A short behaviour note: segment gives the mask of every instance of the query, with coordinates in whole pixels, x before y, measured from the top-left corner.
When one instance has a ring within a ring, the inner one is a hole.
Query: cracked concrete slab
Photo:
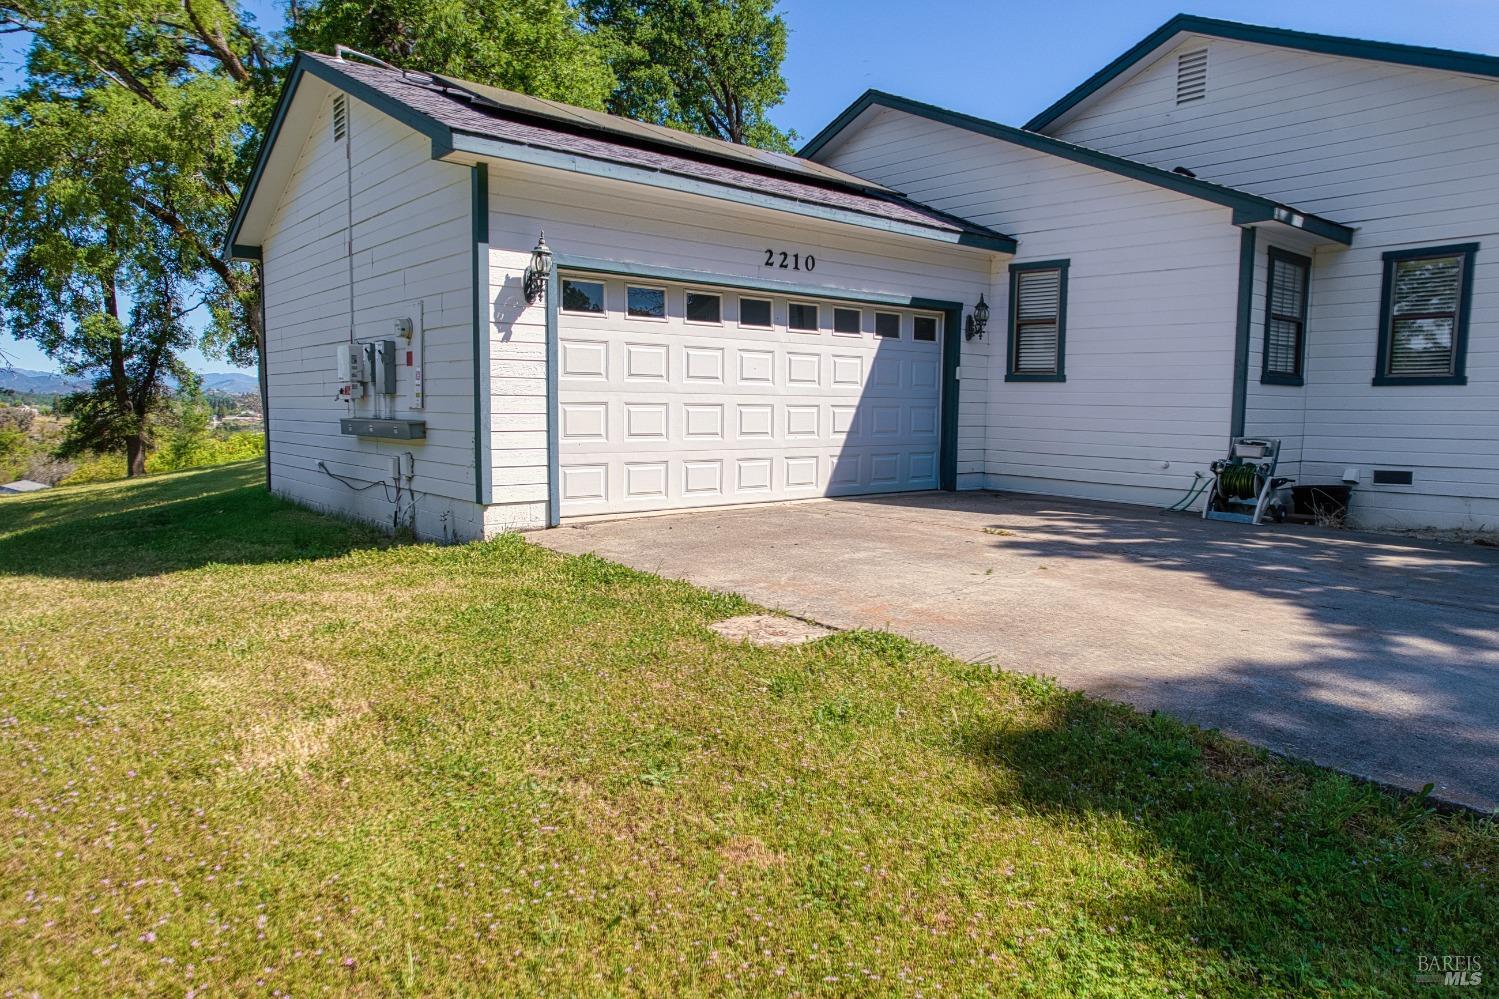
[[[743,595],[757,603],[836,628],[885,628],[935,645],[958,657],[1055,677],[1064,684],[1228,732],[1280,752],[1411,790],[1434,782],[1438,797],[1485,810],[1499,809],[1499,551],[1473,546],[1361,533],[1217,523],[1135,507],[1009,494],[942,493],[765,506],[593,522],[532,535],[533,540],[561,551],[592,552],[634,567]]]
[[[755,614],[738,616],[713,623],[708,628],[725,638],[736,641],[746,641],[763,646],[780,646],[801,644],[834,634],[834,629],[802,620],[773,614]]]

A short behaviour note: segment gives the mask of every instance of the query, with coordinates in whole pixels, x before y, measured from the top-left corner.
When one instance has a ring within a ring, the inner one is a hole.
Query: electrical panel
[[[346,384],[366,382],[365,368],[363,364],[363,353],[358,345],[351,343],[345,343],[338,346],[336,359],[337,377],[339,381]]]
[[[382,340],[373,345],[375,349],[374,381],[376,393],[387,396],[397,395],[397,370],[398,350],[395,340]]]

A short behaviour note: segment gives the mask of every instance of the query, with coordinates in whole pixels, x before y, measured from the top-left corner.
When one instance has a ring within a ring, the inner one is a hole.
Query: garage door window
[[[688,291],[686,295],[686,319],[690,322],[716,325],[721,323],[721,296],[717,294]]]
[[[666,291],[661,288],[630,286],[627,290],[627,313],[631,318],[664,320],[666,316]]]
[[[788,325],[791,330],[806,332],[816,332],[818,328],[818,306],[810,303],[790,303],[788,314]]]
[[[935,342],[937,338],[937,321],[935,317],[925,316],[916,316],[913,321],[913,339],[917,341]]]
[[[599,282],[564,279],[561,306],[564,312],[601,315],[605,313],[604,283]]]
[[[862,330],[862,313],[860,309],[842,308],[834,308],[833,313],[833,329],[835,333],[859,335]]]
[[[741,326],[761,328],[770,328],[772,324],[772,305],[771,300],[741,297],[739,301],[740,313],[739,321]]]
[[[875,336],[881,338],[899,338],[900,332],[900,316],[896,313],[877,312],[875,316]]]

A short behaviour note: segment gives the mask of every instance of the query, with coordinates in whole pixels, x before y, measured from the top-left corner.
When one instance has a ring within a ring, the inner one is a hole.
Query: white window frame
[[[789,332],[816,335],[822,333],[821,320],[822,316],[821,305],[816,302],[801,300],[788,301],[787,318],[787,328]],[[810,328],[793,326],[791,317],[792,309],[798,306],[809,307],[814,310],[815,318],[814,325]]]
[[[624,316],[627,320],[665,323],[670,317],[669,291],[666,287],[642,284],[625,284]],[[663,312],[661,316],[648,316],[632,314],[630,310],[630,294],[631,290],[656,291],[661,292]]]
[[[775,300],[770,297],[739,294],[736,302],[737,310],[737,323],[741,328],[761,330],[770,330],[775,328]],[[766,303],[769,310],[769,321],[764,325],[746,323],[743,318],[743,303],[747,300]]]
[[[560,280],[560,285],[557,292],[559,312],[563,314],[592,317],[605,317],[609,315],[608,298],[608,281],[601,279],[563,276]],[[597,285],[601,288],[602,310],[598,312],[572,309],[567,308],[565,291],[567,283],[581,284],[585,283]]]
[[[693,288],[685,288],[683,295],[683,322],[688,325],[707,327],[722,327],[724,323],[724,296],[722,292]],[[688,301],[692,295],[698,295],[712,297],[718,299],[718,317],[716,321],[690,319]]]

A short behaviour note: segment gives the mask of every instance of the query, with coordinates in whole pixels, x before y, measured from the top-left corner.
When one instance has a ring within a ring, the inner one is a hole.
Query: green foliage
[[[609,47],[610,60],[619,81],[607,108],[614,113],[766,149],[790,151],[796,134],[778,129],[768,118],[769,111],[783,102],[788,89],[780,68],[786,54],[787,30],[775,0],[582,0],[580,6],[587,23]]]
[[[264,458],[264,435],[258,431],[236,431],[228,433],[207,435],[188,449],[174,451],[166,447],[153,453],[146,459],[145,470],[149,475],[192,468],[213,466]],[[70,473],[60,481],[59,485],[76,485],[120,480],[126,477],[125,455],[117,452],[90,455],[79,461]]]
[[[174,470],[210,463],[202,460],[209,448],[212,414],[195,379],[184,383],[173,401],[169,417],[158,434],[158,448],[148,461],[148,470],[152,469],[153,461],[157,470]]]
[[[275,56],[232,0],[117,0],[98,6],[73,0],[0,0],[0,29],[29,35],[24,84],[0,102],[0,265],[9,277],[0,288],[0,328],[34,341],[68,373],[93,376],[93,386],[67,403],[74,422],[64,449],[70,453],[127,446],[137,472],[149,441],[149,424],[163,403],[165,377],[177,370],[177,354],[192,341],[181,322],[193,298],[208,306],[214,321],[204,345],[241,363],[258,356],[258,286],[247,269],[220,261],[216,252],[276,89]]]
[[[614,86],[614,77],[596,40],[579,29],[573,8],[564,0],[321,0],[303,8],[289,34],[296,48],[330,53],[340,43],[406,68],[441,73],[585,107],[602,109]]]

